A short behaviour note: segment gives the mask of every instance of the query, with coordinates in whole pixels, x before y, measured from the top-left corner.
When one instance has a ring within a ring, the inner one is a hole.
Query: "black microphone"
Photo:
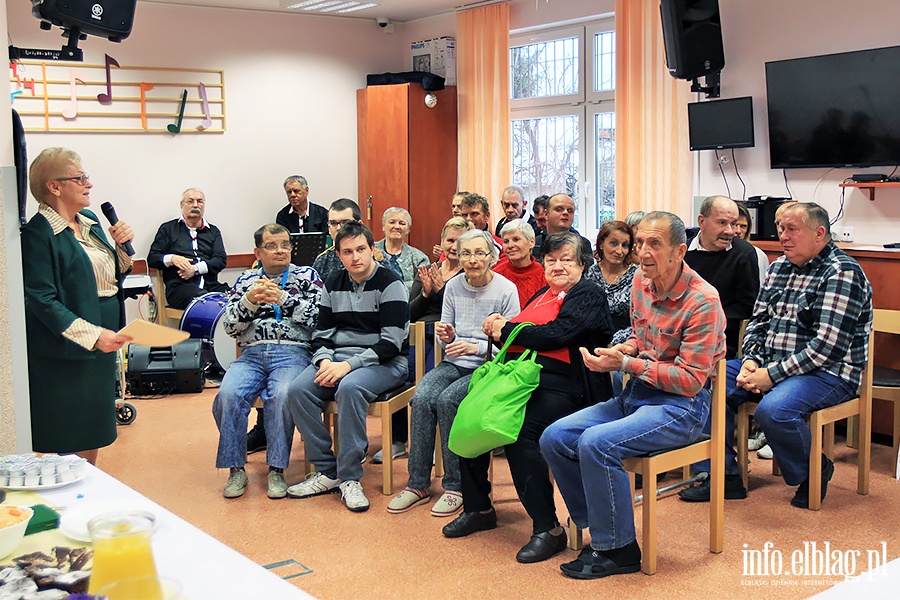
[[[115,226],[119,220],[113,206],[110,202],[104,202],[100,207],[102,212],[111,225]],[[135,251],[130,241],[124,243],[123,246],[126,252],[130,256],[134,256]]]

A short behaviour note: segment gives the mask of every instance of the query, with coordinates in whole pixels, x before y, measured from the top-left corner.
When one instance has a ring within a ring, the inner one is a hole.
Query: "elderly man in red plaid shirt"
[[[641,553],[636,537],[629,477],[622,467],[624,459],[691,443],[699,439],[710,409],[710,393],[705,387],[717,361],[725,355],[725,317],[717,291],[685,263],[686,241],[684,225],[679,216],[659,211],[647,214],[636,230],[635,245],[643,276],[635,276],[632,294],[632,336],[625,342],[611,348],[581,349],[587,368],[598,372],[622,371],[632,376],[621,395],[563,418],[546,429],[539,442],[574,522],[581,528],[590,528],[591,542],[574,561],[561,565],[561,570],[571,578],[590,579],[640,571]]]

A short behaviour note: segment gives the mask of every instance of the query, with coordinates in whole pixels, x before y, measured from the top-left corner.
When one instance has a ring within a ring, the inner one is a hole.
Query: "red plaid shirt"
[[[696,396],[713,373],[716,362],[725,355],[725,333],[726,320],[717,291],[684,262],[681,274],[672,288],[665,296],[658,298],[651,280],[638,274],[634,278],[631,309],[632,333],[626,343],[638,349],[637,357],[624,356],[623,371],[644,381],[654,388],[670,393],[690,397]]]

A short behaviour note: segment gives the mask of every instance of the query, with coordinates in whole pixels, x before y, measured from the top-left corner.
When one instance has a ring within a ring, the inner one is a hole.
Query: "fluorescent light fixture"
[[[285,9],[291,9],[302,10],[308,12],[321,12],[325,13],[334,12],[345,13],[363,9],[371,8],[380,5],[380,1],[374,1],[363,2],[347,0],[280,0],[281,7]]]

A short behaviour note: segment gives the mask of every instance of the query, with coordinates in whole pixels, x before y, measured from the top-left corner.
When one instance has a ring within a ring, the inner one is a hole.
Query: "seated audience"
[[[433,323],[440,320],[444,295],[445,284],[462,271],[463,267],[459,260],[459,255],[457,249],[457,241],[462,234],[472,229],[472,224],[461,217],[454,217],[447,221],[442,231],[440,249],[445,258],[443,261],[426,266],[420,266],[411,288],[409,300],[410,306],[410,322],[423,321],[427,323]]]
[[[548,202],[550,197],[547,195],[541,195],[534,199],[532,206],[533,216],[538,228],[537,234],[546,233],[547,224]]]
[[[466,395],[471,375],[485,361],[488,349],[487,335],[482,331],[482,321],[493,312],[510,318],[519,313],[519,303],[515,285],[504,277],[491,271],[490,267],[499,257],[488,232],[473,229],[462,234],[456,245],[465,276],[451,278],[444,286],[444,298],[441,320],[436,326],[436,334],[445,350],[445,358],[421,380],[411,401],[412,419],[411,429],[412,439],[408,467],[410,476],[407,487],[390,502],[387,509],[389,513],[403,513],[430,500],[431,473],[435,449],[436,427],[440,429],[444,471],[443,482],[444,492],[432,509],[431,514],[437,517],[451,516],[463,509],[458,457],[447,448],[451,427],[460,403]]]
[[[518,219],[524,219],[533,229],[533,231],[536,235],[540,230],[535,220],[531,215],[527,215],[527,201],[525,200],[524,191],[521,187],[514,185],[510,185],[505,188],[501,195],[501,205],[504,211],[505,216],[499,220],[495,229],[495,236],[502,237],[501,232],[504,226],[513,220]]]
[[[316,272],[308,267],[291,265],[291,242],[288,230],[277,223],[261,227],[254,233],[255,255],[262,267],[242,273],[232,289],[223,316],[224,330],[237,340],[242,352],[226,371],[212,409],[219,432],[216,468],[230,468],[230,475],[224,490],[225,498],[235,498],[243,495],[249,482],[245,470],[247,438],[247,422],[252,403],[258,397],[262,398],[267,439],[266,462],[269,466],[267,494],[269,498],[284,498],[287,488],[283,474],[289,463],[293,426],[287,404],[287,387],[310,362],[309,341],[316,324],[323,284]]]
[[[327,223],[329,236],[334,240],[337,233],[343,225],[352,222],[361,222],[361,212],[359,207],[352,199],[342,198],[333,202],[328,211],[328,218]],[[317,256],[313,264],[313,268],[319,274],[323,281],[327,281],[336,273],[344,268],[333,244]]]
[[[288,396],[292,418],[302,436],[307,459],[318,469],[305,480],[288,488],[287,493],[290,497],[305,498],[339,491],[348,510],[361,513],[370,507],[360,482],[363,474],[362,462],[367,446],[366,419],[369,405],[378,395],[401,385],[406,378],[409,324],[408,291],[395,273],[377,263],[374,257],[374,241],[371,231],[361,223],[351,222],[342,226],[335,236],[335,245],[344,268],[325,281],[317,326],[311,339],[312,363],[289,385]],[[333,399],[338,405],[337,431],[341,439],[337,458],[332,449],[332,439],[323,422],[323,405]]]
[[[562,573],[577,579],[594,579],[616,574],[638,572],[641,567],[641,553],[635,534],[633,502],[629,477],[622,465],[625,459],[692,443],[700,437],[710,409],[710,393],[705,387],[725,349],[725,317],[716,291],[684,262],[686,240],[684,224],[675,214],[654,211],[644,217],[634,234],[641,271],[632,293],[633,334],[626,342],[610,348],[591,340],[580,349],[588,369],[601,372],[622,371],[631,376],[623,392],[609,402],[596,404],[549,425],[539,443],[575,525],[590,529],[591,541],[575,560],[561,565]]]
[[[759,279],[757,257],[752,245],[736,236],[734,226],[737,222],[739,214],[736,202],[724,196],[709,196],[702,202],[698,219],[699,230],[697,236],[689,243],[685,260],[694,270],[717,290],[727,319],[726,336],[726,359],[737,356],[741,323],[750,317],[759,289]]]
[[[759,402],[754,416],[774,453],[786,484],[798,487],[790,504],[800,508],[809,508],[809,467],[811,436],[806,420],[812,412],[845,402],[858,394],[868,351],[868,336],[872,326],[872,288],[859,264],[835,245],[831,239],[828,212],[815,203],[793,203],[782,211],[778,228],[784,254],[773,263],[757,300],[744,337],[742,358],[730,360],[727,367],[726,454],[725,498],[744,499],[747,494],[742,482],[734,448],[734,409],[746,401]],[[709,501],[709,483],[684,490],[679,494],[685,501]],[[823,501],[834,470],[833,461],[823,454],[821,496]]]
[[[276,223],[285,227],[292,233],[307,233],[316,232],[327,233],[327,212],[325,208],[308,202],[309,188],[305,176],[293,175],[287,178],[283,185],[289,204],[280,210],[276,216]]]
[[[383,254],[382,264],[393,271],[402,279],[408,291],[411,287],[419,267],[429,265],[430,261],[424,253],[406,243],[412,224],[412,218],[409,212],[405,209],[397,207],[392,207],[385,210],[382,219],[384,238],[376,242],[376,246]]]
[[[736,202],[739,212],[738,220],[735,229],[735,234],[742,239],[749,243],[751,239],[751,234],[753,227],[752,217],[749,210],[744,202]],[[760,279],[760,287],[764,282],[769,263],[767,256],[759,247],[753,246],[756,253]]]
[[[532,252],[535,242],[534,231],[527,221],[520,219],[515,219],[508,222],[503,228],[501,234],[503,250],[507,260],[496,265],[493,269],[514,283],[518,291],[520,306],[524,306],[538,290],[546,286],[544,266],[533,257]]]
[[[596,260],[585,273],[585,277],[594,281],[606,292],[614,333],[611,343],[616,344],[624,342],[631,334],[630,308],[632,284],[637,268],[632,251],[634,236],[632,228],[622,221],[610,220],[602,224],[597,236],[594,256]]]
[[[516,554],[516,560],[523,563],[533,563],[545,560],[566,549],[566,535],[557,518],[553,490],[547,463],[541,453],[538,441],[547,426],[563,417],[611,396],[609,376],[590,373],[585,367],[579,350],[580,346],[610,343],[612,330],[605,293],[593,282],[582,277],[585,268],[592,262],[590,250],[574,232],[551,234],[542,249],[547,287],[531,301],[513,321],[500,314],[490,315],[483,324],[485,332],[499,342],[505,341],[519,321],[535,323],[520,332],[511,348],[510,359],[514,359],[527,349],[537,350],[537,362],[542,366],[539,383],[528,401],[523,424],[517,441],[504,448],[517,494],[532,521],[533,536]],[[491,485],[488,479],[490,452],[473,459],[460,459],[464,513],[443,528],[443,535],[454,538],[497,527],[497,515],[490,499]]]
[[[194,298],[210,292],[227,292],[230,287],[217,281],[217,276],[226,266],[227,256],[219,229],[205,220],[205,195],[198,188],[189,188],[183,192],[181,203],[182,217],[163,223],[158,230],[147,257],[148,266],[163,271],[166,299],[169,306],[178,309],[185,309]]]
[[[468,193],[463,199],[461,208],[463,217],[468,221],[472,223],[474,228],[479,230],[488,231],[489,233],[490,211],[488,200],[484,197],[475,193]],[[502,251],[502,242],[499,237],[492,234],[491,235],[498,252]]]

